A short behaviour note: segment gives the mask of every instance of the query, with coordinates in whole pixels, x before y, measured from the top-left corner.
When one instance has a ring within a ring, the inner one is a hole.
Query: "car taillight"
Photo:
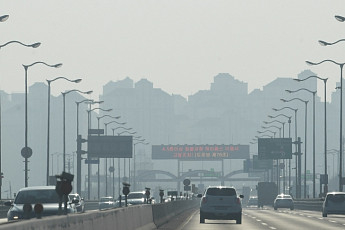
[[[207,203],[207,199],[208,198],[204,197],[203,196],[202,203]]]
[[[237,200],[237,204],[241,204],[240,198],[237,198],[236,202]]]

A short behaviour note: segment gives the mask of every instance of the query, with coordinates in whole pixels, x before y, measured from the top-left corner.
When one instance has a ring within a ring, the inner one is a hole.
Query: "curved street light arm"
[[[333,63],[337,65],[341,65],[345,64],[345,63],[341,63],[335,62],[335,61],[330,59],[326,59],[326,60],[321,61],[317,63],[312,62],[308,61],[305,62],[309,65],[317,65],[321,64],[325,62],[329,62]]]
[[[325,82],[329,79],[327,78],[322,78],[315,75],[313,75],[306,78],[302,79],[292,79],[299,82],[307,80],[311,78],[316,78]]]
[[[272,128],[270,127],[276,128],[280,130],[282,128],[274,125],[269,125],[271,126],[263,126],[261,127],[265,129]]]
[[[276,118],[280,116],[283,116],[289,119],[293,118],[291,117],[293,116],[288,116],[284,114],[279,114],[275,116],[268,115],[269,118]]]
[[[76,103],[77,104],[79,104],[85,102],[93,102],[93,100],[91,99],[85,99],[83,100],[78,102],[77,100]]]
[[[320,45],[324,46],[333,45],[343,41],[345,41],[345,39],[341,39],[339,40],[331,43],[321,40],[318,41]]]
[[[78,92],[82,94],[90,94],[94,91],[81,91],[77,89],[73,89],[68,91],[62,92],[60,92],[64,95],[65,95],[72,92]]]
[[[106,117],[109,117],[114,119],[118,119],[122,116],[115,116],[117,117],[113,116],[107,114],[99,117],[96,118],[99,119]]]
[[[132,132],[124,131],[117,134],[120,135],[124,133],[127,133],[132,135],[136,134],[136,132],[130,133]]]
[[[306,101],[299,98],[293,98],[288,100],[284,99],[280,99],[281,101],[286,102],[290,102],[296,100],[298,100],[305,103],[308,103],[308,100]]]
[[[112,123],[115,123],[120,125],[125,125],[126,124],[126,122],[123,122],[123,123],[117,122],[117,121],[111,121],[107,123],[104,123],[105,125],[107,125]],[[126,130],[129,130],[133,128],[127,129]],[[115,128],[114,130],[118,128]],[[125,129],[125,128],[124,128]]]
[[[25,44],[19,41],[13,40],[14,41],[10,41],[2,45],[0,45],[0,50],[3,46],[4,47],[12,43],[16,43],[26,47],[37,48],[42,44],[39,42],[38,42],[31,44]]]
[[[298,111],[297,107],[296,109],[295,109],[291,107],[285,106],[287,107],[283,107],[279,109],[275,108],[272,108],[272,110],[276,111],[280,111],[285,109],[289,109],[294,111]]]
[[[306,91],[311,93],[314,94],[318,91],[312,91],[306,88],[301,88],[297,90],[284,90],[289,93],[293,93],[301,91]]]
[[[58,68],[62,66],[62,63],[60,63],[52,65],[46,63],[41,61],[37,61],[39,62],[35,62],[29,65],[24,65],[23,63],[23,66],[26,70],[29,66],[30,67],[37,64],[42,64],[47,66],[50,67]]]
[[[45,80],[49,83],[50,83],[60,79],[63,79],[70,82],[77,83],[81,82],[83,80],[81,79],[76,79],[72,80],[62,76],[58,77],[57,77],[51,80]]]

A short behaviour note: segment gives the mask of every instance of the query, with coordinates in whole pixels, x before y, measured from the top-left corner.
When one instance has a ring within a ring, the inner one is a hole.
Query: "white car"
[[[274,210],[277,210],[279,208],[290,208],[290,210],[293,210],[294,208],[294,202],[291,196],[292,195],[284,194],[278,194],[274,201]]]
[[[42,205],[42,208],[40,216],[44,216],[59,215],[59,197],[55,189],[55,186],[35,186],[31,187],[27,187],[20,189],[14,201],[5,202],[5,206],[11,206],[7,214],[8,221],[12,220],[27,219],[36,217],[37,215],[35,212],[35,206],[38,204]],[[75,213],[76,209],[73,201],[69,200],[67,204],[67,213]],[[27,206],[27,213],[24,213],[25,205]],[[62,212],[64,209],[64,204],[62,204]]]
[[[328,192],[326,196],[323,203],[322,210],[322,217],[327,217],[328,214],[345,214],[345,192]]]
[[[135,192],[130,192],[127,197],[127,203],[132,205],[145,204],[150,203],[148,202],[147,201],[147,197],[145,193],[145,191],[139,191]]]
[[[211,186],[206,189],[202,197],[200,193],[199,197],[201,197],[200,206],[200,223],[205,223],[205,219],[222,220],[236,220],[236,224],[242,224],[242,209],[241,198],[243,198],[243,195],[238,196],[236,191],[234,187],[220,186]]]

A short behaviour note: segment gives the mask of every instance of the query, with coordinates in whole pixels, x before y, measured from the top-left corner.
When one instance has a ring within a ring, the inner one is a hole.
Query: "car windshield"
[[[207,193],[206,193],[207,195],[218,196],[236,196],[236,192],[234,188],[209,188],[208,190],[207,188]]]
[[[78,196],[74,194],[70,194],[69,196],[70,200],[77,199],[78,199]]]
[[[28,190],[24,191],[20,191],[16,197],[14,204],[24,204],[28,203],[32,204],[41,203],[58,203],[59,201],[59,197],[56,191],[54,190]]]
[[[127,198],[130,199],[139,199],[147,197],[144,195],[146,194],[140,193],[130,193]]]
[[[106,198],[101,198],[100,201],[103,202],[108,202],[113,200],[113,199],[109,197],[104,197]]]
[[[329,200],[333,202],[344,202],[345,200],[345,194],[331,194],[327,195],[327,200]]]

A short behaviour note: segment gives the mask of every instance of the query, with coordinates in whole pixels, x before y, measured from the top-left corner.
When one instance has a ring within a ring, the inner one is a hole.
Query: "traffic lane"
[[[295,210],[291,211],[288,209],[280,209],[276,210],[270,209],[244,209],[243,214],[248,218],[254,219],[259,222],[266,223],[272,229],[289,229],[287,230],[296,229],[313,229],[311,230],[320,229],[345,229],[345,223],[344,216],[335,215],[329,218],[321,218],[321,212],[310,211],[306,212],[302,210]]]
[[[248,229],[263,230],[267,230],[276,229],[274,228],[270,228],[267,224],[263,222],[259,222],[255,219],[248,217],[247,216],[243,214],[242,217],[242,224],[236,224],[236,220],[210,220],[206,219],[204,224],[200,224],[200,216],[199,218],[200,212],[196,211],[188,220],[184,222],[180,228],[177,229],[182,230],[215,230],[236,229]]]

